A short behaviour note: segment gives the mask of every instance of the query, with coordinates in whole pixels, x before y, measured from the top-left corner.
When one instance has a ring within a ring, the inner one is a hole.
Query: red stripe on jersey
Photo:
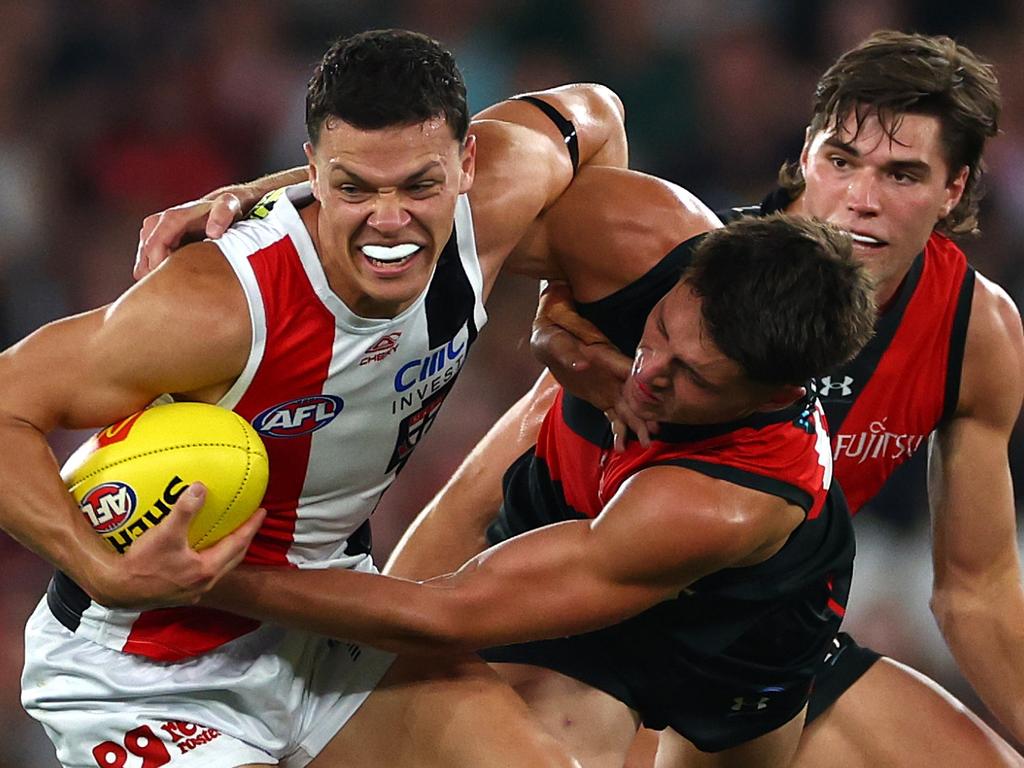
[[[252,631],[260,625],[258,621],[208,608],[169,608],[146,611],[134,622],[131,633],[123,648],[125,652],[165,662],[174,662],[205,653],[233,639]]]
[[[287,238],[252,254],[250,261],[263,296],[267,333],[263,358],[252,382],[234,410],[250,421],[269,407],[303,397],[321,393],[329,372],[335,334],[335,319],[318,298],[302,266],[291,240]],[[287,553],[293,540],[298,504],[307,473],[313,433],[298,436],[284,438],[264,437],[271,470],[263,505],[269,513],[245,558],[247,564],[288,566]]]
[[[650,447],[644,448],[636,441],[628,444],[625,453],[610,455],[607,459],[601,491],[602,498],[606,503],[630,476],[648,466],[667,463],[679,459],[718,465],[790,485],[810,495],[813,504],[807,512],[812,519],[819,513],[825,497],[823,486],[824,469],[815,450],[816,436],[796,426],[790,421],[782,421],[757,428],[745,427],[701,441],[678,443],[667,443],[652,439]]]
[[[582,438],[565,425],[562,419],[564,391],[560,390],[555,400],[545,417],[538,439],[535,455],[546,463],[550,478],[561,485],[563,497],[570,507],[581,514],[594,519],[601,510],[602,505],[597,493],[601,479],[602,448]]]
[[[297,398],[320,393],[328,374],[334,339],[335,320],[316,295],[290,239],[285,238],[249,256],[262,293],[266,323],[266,340],[263,357],[252,382],[234,410],[250,422],[265,409]],[[210,609],[187,607],[146,611],[135,620],[123,650],[163,661],[174,661],[201,654],[254,630],[260,622]],[[268,513],[246,556],[245,563],[264,565],[290,566],[286,556],[294,537],[298,503],[305,480],[311,445],[310,433],[291,438],[264,438],[269,458],[270,477],[263,504]]]
[[[951,337],[962,284],[967,271],[967,261],[961,250],[947,238],[935,232],[925,246],[923,272],[894,336],[843,421],[832,437],[835,473],[846,495],[850,510],[854,514],[879,491],[891,474],[915,452],[937,425],[943,413]]]
[[[576,433],[564,422],[564,395],[560,391],[543,422],[535,455],[545,463],[550,478],[560,485],[565,502],[576,511],[589,517],[596,517],[625,481],[635,473],[651,465],[670,463],[676,458],[718,465],[794,487],[809,495],[811,504],[807,512],[810,520],[818,515],[823,506],[827,489],[823,488],[825,457],[820,459],[816,450],[817,434],[808,432],[787,420],[758,427],[744,427],[703,440],[688,442],[663,442],[654,438],[648,448],[643,448],[636,440],[628,442],[624,452],[618,453],[595,444]],[[824,419],[824,414],[817,408],[814,418]],[[827,451],[824,435],[821,440],[822,448]]]
[[[845,616],[845,607],[838,603],[835,599],[830,597],[827,601],[827,605],[830,610],[834,613],[841,618]]]

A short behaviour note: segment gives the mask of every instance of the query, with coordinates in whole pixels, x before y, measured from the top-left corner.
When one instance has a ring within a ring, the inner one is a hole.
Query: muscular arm
[[[934,574],[932,608],[944,636],[962,672],[991,711],[1020,739],[1024,741],[1024,595],[1017,544],[1013,493],[1006,448],[1024,396],[1024,341],[1020,318],[1008,297],[997,286],[978,276],[965,353],[960,399],[955,416],[934,436],[929,453],[929,492],[932,515]]]
[[[231,381],[244,364],[248,343],[248,317],[237,281],[225,282],[215,275],[217,269],[229,269],[224,261],[203,252],[214,247],[206,244],[172,262],[109,306],[48,325],[0,355],[0,485],[6,490],[0,503],[0,525],[18,541],[73,577],[89,594],[106,603],[146,598],[169,584],[139,584],[126,577],[140,558],[133,547],[125,557],[118,557],[92,532],[59,478],[57,464],[45,441],[45,434],[58,426],[73,429],[102,426],[141,408],[162,392],[193,392],[198,395]],[[231,322],[231,310],[241,301],[243,325]]]
[[[404,653],[451,652],[583,632],[618,622],[676,594],[691,582],[722,568],[753,564],[775,554],[803,515],[777,498],[680,468],[663,466],[643,470],[626,483],[595,520],[559,523],[519,536],[479,555],[453,575],[423,583],[349,571],[294,571],[241,568],[230,574],[210,594],[208,602],[222,608]]]

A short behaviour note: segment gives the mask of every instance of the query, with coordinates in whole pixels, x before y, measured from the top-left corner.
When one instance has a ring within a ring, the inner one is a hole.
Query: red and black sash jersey
[[[922,447],[928,435],[955,411],[959,394],[965,343],[976,275],[958,246],[945,236],[933,232],[897,292],[876,321],[874,337],[856,358],[818,381],[819,396],[827,414],[831,430],[835,472],[854,514],[876,495],[896,469]],[[734,209],[719,214],[725,221],[743,215],[763,215],[785,207],[790,200],[780,189],[768,197],[760,207]]]
[[[662,424],[649,449],[632,440],[623,454],[612,451],[609,423],[598,409],[568,393],[561,393],[544,420],[535,450],[527,453],[506,473],[503,512],[487,532],[492,543],[552,522],[596,517],[626,479],[649,466],[673,465],[777,496],[801,507],[807,515],[777,554],[756,566],[726,569],[697,581],[674,604],[675,624],[686,624],[689,635],[704,648],[721,648],[742,635],[770,604],[815,585],[826,595],[820,607],[841,613],[846,597],[845,575],[838,578],[830,601],[825,587],[830,575],[847,573],[853,558],[853,533],[841,491],[829,492],[831,462],[823,411],[812,395],[804,401],[774,413],[756,414],[733,423],[695,426]],[[592,321],[628,355],[636,348],[649,310],[676,282],[696,239],[679,246],[642,278],[603,300],[577,306],[582,315]],[[748,608],[703,627],[697,616],[708,616],[709,601],[742,600]]]

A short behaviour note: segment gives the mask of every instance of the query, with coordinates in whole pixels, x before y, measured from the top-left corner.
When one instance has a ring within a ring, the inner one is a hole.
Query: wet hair
[[[855,121],[855,139],[867,117],[877,116],[887,137],[892,141],[906,114],[930,115],[939,118],[944,155],[951,174],[947,184],[965,165],[969,172],[961,201],[936,227],[950,235],[977,232],[979,202],[982,195],[980,184],[984,169],[982,156],[986,140],[996,135],[1001,107],[1000,89],[992,65],[950,38],[880,30],[843,55],[823,75],[816,86],[810,130],[812,134],[829,127],[838,132],[851,114]],[[802,193],[805,185],[799,163],[786,163],[780,170],[778,182],[795,197]]]
[[[849,235],[830,225],[805,217],[776,214],[761,218],[744,218],[709,233],[696,249],[692,261],[681,277],[701,300],[704,328],[718,349],[740,365],[750,380],[767,385],[800,385],[826,374],[856,356],[871,336],[876,315],[870,278],[854,256]]]
[[[465,85],[452,53],[435,40],[425,35],[405,30],[390,29],[366,31],[337,40],[324,55],[308,83],[306,98],[306,124],[309,140],[315,147],[326,119],[336,117],[359,129],[372,130],[390,127],[415,125],[432,118],[444,118],[458,142],[464,141],[468,130],[469,119]]]

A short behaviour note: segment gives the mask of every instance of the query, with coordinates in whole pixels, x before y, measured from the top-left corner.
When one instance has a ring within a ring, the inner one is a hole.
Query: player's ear
[[[806,396],[807,392],[806,388],[802,386],[788,385],[784,385],[774,388],[768,395],[768,399],[759,406],[756,410],[759,412],[769,412],[781,410],[788,407]]]
[[[459,194],[467,193],[472,186],[475,176],[476,138],[474,134],[468,134],[460,150],[460,159],[461,175],[459,187]]]
[[[308,175],[314,197],[319,199],[317,185],[318,175],[314,155],[314,148],[309,141],[303,143],[303,148],[308,164]]]
[[[802,173],[806,174],[806,169],[810,147],[813,141],[814,133],[810,124],[805,130],[805,139],[799,158],[799,163]]]

